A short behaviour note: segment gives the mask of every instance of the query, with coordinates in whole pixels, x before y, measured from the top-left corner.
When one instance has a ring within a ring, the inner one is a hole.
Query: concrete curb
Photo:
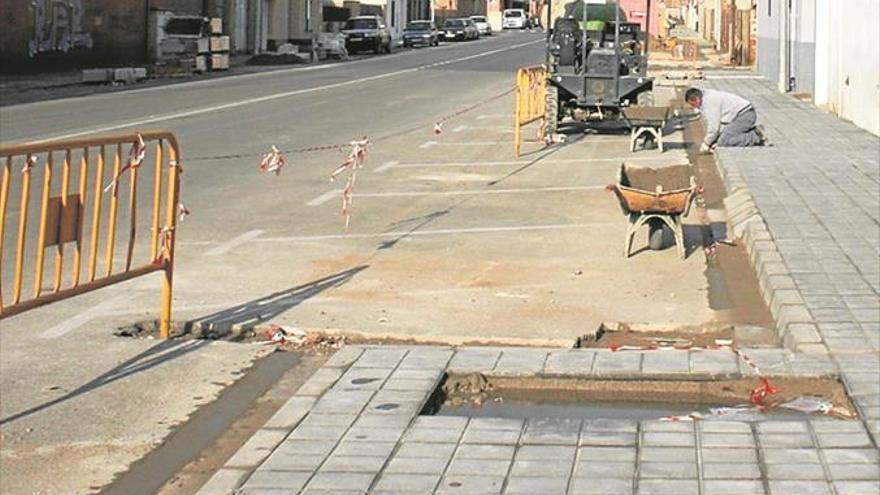
[[[720,153],[716,153],[716,162],[728,192],[724,202],[727,213],[729,231],[744,244],[752,266],[758,279],[760,292],[772,315],[776,324],[776,331],[784,346],[796,352],[828,354],[829,350],[819,334],[816,324],[792,278],[791,273],[786,265],[752,196],[741,173],[733,163],[725,163]]]

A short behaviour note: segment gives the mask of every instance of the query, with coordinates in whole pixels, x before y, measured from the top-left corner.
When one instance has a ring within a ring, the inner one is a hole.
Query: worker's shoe
[[[754,128],[757,135],[760,137],[762,146],[770,146],[771,144],[769,139],[766,134],[764,126],[758,123]]]

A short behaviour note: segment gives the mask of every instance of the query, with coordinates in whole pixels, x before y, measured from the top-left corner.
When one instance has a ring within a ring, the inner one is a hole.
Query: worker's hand
[[[710,146],[705,143],[701,143],[699,150],[699,153],[704,154],[709,153],[713,150]]]

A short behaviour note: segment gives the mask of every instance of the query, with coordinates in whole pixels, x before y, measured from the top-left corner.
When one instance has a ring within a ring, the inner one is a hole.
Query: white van
[[[506,9],[503,11],[502,26],[503,29],[524,29],[526,26],[526,15],[524,9]]]

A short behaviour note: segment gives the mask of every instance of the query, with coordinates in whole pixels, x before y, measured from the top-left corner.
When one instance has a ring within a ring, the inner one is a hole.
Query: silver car
[[[470,18],[473,22],[481,35],[485,35],[487,36],[492,35],[492,28],[490,23],[486,16],[471,16]]]

